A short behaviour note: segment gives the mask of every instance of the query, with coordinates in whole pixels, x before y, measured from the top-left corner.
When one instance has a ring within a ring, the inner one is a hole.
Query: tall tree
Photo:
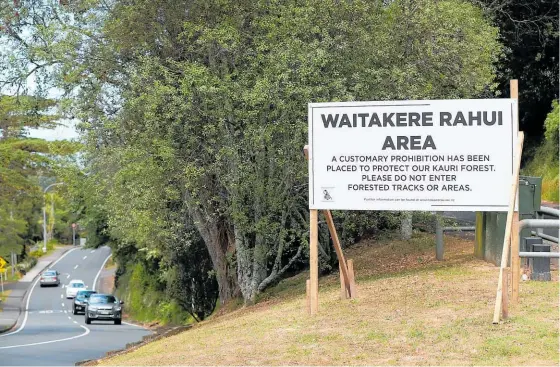
[[[488,24],[479,8],[461,1],[334,1],[312,0],[305,1],[133,0],[109,2],[88,0],[58,7],[24,6],[27,23],[28,37],[18,39],[20,22],[6,21],[10,43],[23,58],[33,56],[36,63],[69,92],[75,96],[73,110],[82,120],[87,145],[88,183],[103,215],[116,251],[141,262],[168,279],[166,285],[177,283],[176,271],[186,271],[176,262],[201,254],[196,245],[204,244],[209,261],[201,261],[200,273],[205,274],[211,262],[222,304],[241,293],[246,302],[253,302],[261,291],[278,281],[286,271],[305,259],[308,234],[306,165],[300,151],[306,140],[306,103],[318,101],[472,97],[494,88],[495,62],[500,51],[497,29]],[[322,263],[329,268],[328,237],[322,235]],[[199,276],[189,295],[201,294],[200,287],[212,287]],[[169,292],[181,298],[189,297],[182,292]],[[23,75],[15,66],[11,76]]]

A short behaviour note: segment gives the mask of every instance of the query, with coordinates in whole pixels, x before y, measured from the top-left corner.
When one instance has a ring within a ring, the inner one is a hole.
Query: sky
[[[79,135],[74,126],[73,122],[65,122],[66,126],[59,126],[54,129],[30,129],[29,137],[38,138],[44,139],[49,141],[60,140],[65,140],[78,139]]]

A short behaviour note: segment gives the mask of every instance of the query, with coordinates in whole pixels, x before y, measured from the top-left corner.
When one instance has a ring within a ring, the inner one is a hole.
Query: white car
[[[82,280],[72,280],[66,287],[66,298],[72,298],[76,297],[77,293],[82,290],[86,290],[88,288]]]

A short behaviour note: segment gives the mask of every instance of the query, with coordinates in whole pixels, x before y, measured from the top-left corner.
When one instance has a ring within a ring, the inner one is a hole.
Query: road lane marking
[[[73,319],[69,316],[68,315],[68,319],[72,320]]]
[[[70,274],[67,274],[66,278],[68,279],[70,276]]]
[[[89,253],[94,253],[96,251],[94,250],[93,250]]]
[[[96,291],[96,287],[97,281],[101,273],[104,268],[105,265],[109,259],[112,255],[110,254],[104,261],[101,266],[101,267],[99,271],[94,279],[93,286],[92,285],[92,290]]]
[[[21,326],[16,330],[12,332],[3,334],[0,334],[0,338],[15,334],[16,333],[20,332],[25,327],[28,317],[29,311],[29,306],[32,293],[40,279],[40,277],[38,277],[32,286],[27,297],[27,301],[26,302],[24,319]],[[73,251],[77,249],[77,248],[69,250],[65,253],[57,260],[53,263],[51,265],[51,269],[55,265],[67,255]],[[87,329],[87,333],[89,333],[89,329]],[[4,347],[0,347],[1,348],[6,348]]]
[[[64,310],[64,313],[67,313],[67,310]]]
[[[59,295],[62,297],[60,298],[63,298],[63,294]]]
[[[123,321],[122,322],[122,323],[127,325],[136,327],[145,329],[144,327],[139,325]]]
[[[62,307],[66,306],[64,305],[66,304],[62,303]]]
[[[78,324],[78,322],[74,320],[73,322],[76,324]]]
[[[76,265],[74,268],[74,270],[78,268],[79,265]]]
[[[53,343],[70,340],[76,339],[87,335],[90,333],[90,329],[82,325],[78,325],[82,328],[86,330],[85,332],[79,335],[72,337],[61,339],[47,341],[34,343],[17,345],[0,347],[0,351],[2,349],[9,349],[14,348],[31,346],[47,344]],[[7,335],[9,334],[3,334],[5,335],[3,336]],[[18,330],[16,332],[20,330],[18,328]]]
[[[84,261],[87,257],[87,255],[83,257],[83,259]]]

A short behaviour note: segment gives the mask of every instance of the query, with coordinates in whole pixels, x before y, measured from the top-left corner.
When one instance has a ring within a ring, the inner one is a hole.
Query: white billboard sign
[[[517,99],[481,99],[477,100],[447,100],[317,103],[309,103],[309,209],[429,211],[507,211],[514,163],[514,149],[517,138]]]

